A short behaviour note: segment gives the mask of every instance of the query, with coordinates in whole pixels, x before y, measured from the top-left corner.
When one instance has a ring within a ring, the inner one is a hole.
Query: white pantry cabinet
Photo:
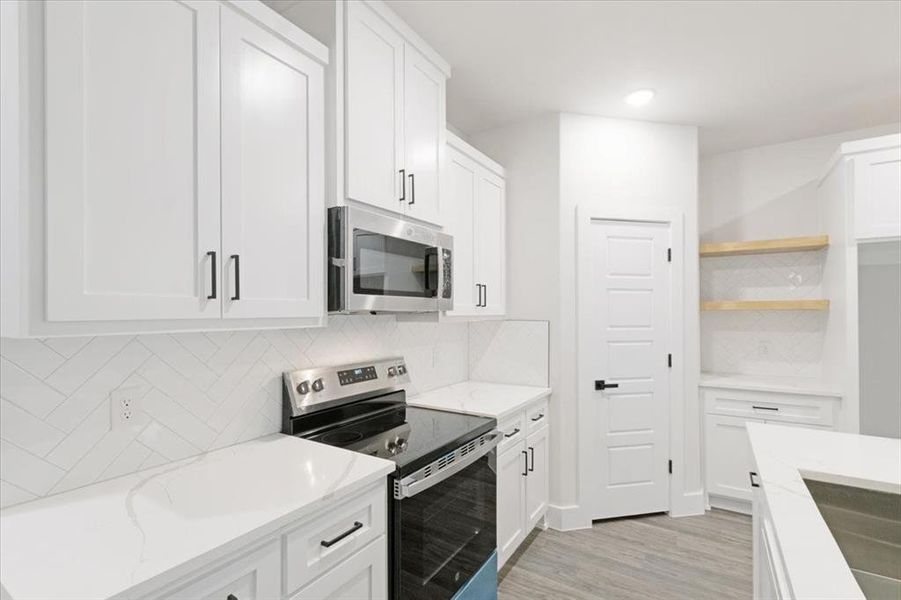
[[[445,222],[448,230],[454,237],[454,311],[448,311],[447,315],[457,317],[502,317],[505,313],[505,190],[504,171],[502,167],[452,133],[447,132],[448,145],[445,170],[444,201]]]
[[[345,7],[345,192],[346,198],[441,226],[441,179],[445,144],[446,102],[446,80],[450,75],[450,67],[382,2],[371,0],[346,0]]]
[[[853,185],[855,228],[855,235],[858,240],[876,240],[901,238],[901,147],[897,147],[866,152],[853,157],[854,168]]]
[[[20,53],[11,93],[25,100],[3,117],[25,123],[18,145],[24,165],[16,172],[4,161],[4,176],[18,177],[18,195],[4,195],[5,234],[15,230],[14,260],[3,263],[3,300],[13,302],[12,318],[4,318],[3,336],[87,335],[104,333],[320,325],[324,315],[324,72],[329,50],[258,2],[49,0],[16,4]],[[45,221],[44,232],[30,225]]]
[[[748,513],[751,507],[752,488],[748,474],[753,468],[753,460],[746,428],[746,423],[766,423],[829,430],[835,428],[841,397],[818,394],[782,393],[747,389],[711,388],[701,387],[701,396],[705,408],[704,431],[705,480],[709,505]]]
[[[548,415],[549,400],[545,397],[534,402],[501,421],[498,428],[503,437],[497,448],[497,528],[498,570],[502,567],[536,525],[543,521],[547,513],[549,486],[548,438],[549,434]]]

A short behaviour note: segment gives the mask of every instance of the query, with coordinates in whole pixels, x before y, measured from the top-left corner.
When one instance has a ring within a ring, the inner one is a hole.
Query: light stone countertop
[[[553,390],[543,387],[501,384],[475,381],[466,381],[430,391],[407,399],[409,405],[494,418],[500,420],[514,413],[535,401],[550,395]]]
[[[794,597],[825,599],[864,599],[863,594],[804,482],[805,478],[887,492],[901,494],[901,440],[759,423],[748,423],[747,428],[761,487],[771,515],[773,527],[786,568],[788,578]]]
[[[277,434],[13,507],[0,511],[0,580],[5,600],[95,599],[143,595],[282,528],[378,481],[396,468],[393,462],[290,436]]]
[[[739,374],[721,374],[702,372],[699,381],[699,387],[760,391],[765,392],[797,394],[836,397],[842,398],[841,385],[815,379],[796,377],[743,375]]]

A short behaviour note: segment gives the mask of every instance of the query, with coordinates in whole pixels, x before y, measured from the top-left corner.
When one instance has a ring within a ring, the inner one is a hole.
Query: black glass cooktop
[[[397,464],[396,476],[405,476],[469,441],[496,428],[496,419],[407,406],[402,391],[389,395],[318,413],[306,423],[305,430],[296,429],[296,434],[308,439],[391,460]]]

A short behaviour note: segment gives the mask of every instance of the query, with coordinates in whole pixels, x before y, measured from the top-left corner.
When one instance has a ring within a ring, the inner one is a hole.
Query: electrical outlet
[[[111,428],[115,430],[129,427],[136,419],[140,411],[139,395],[140,387],[127,387],[114,390],[110,396],[111,420]]]

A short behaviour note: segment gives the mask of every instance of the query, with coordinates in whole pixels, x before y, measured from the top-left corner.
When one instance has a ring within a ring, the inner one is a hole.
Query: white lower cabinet
[[[773,532],[771,518],[761,488],[755,487],[753,493],[752,527],[753,565],[753,599],[758,600],[780,600],[792,597],[780,551]]]
[[[387,600],[387,490],[382,480],[360,493],[305,519],[288,525],[277,532],[202,568],[198,573],[181,578],[177,581],[143,597],[164,600],[275,600],[286,598],[293,600]]]
[[[789,426],[822,429],[833,429],[840,401],[839,397],[764,392],[751,390],[717,389],[702,389],[702,397],[705,407],[704,428],[704,450],[706,487],[709,503],[714,506],[745,512],[749,511],[753,496],[748,473],[753,470],[753,461],[746,427],[746,423],[770,423]]]
[[[549,497],[548,474],[548,445],[549,427],[547,423],[547,399],[543,399],[501,422],[498,428],[504,437],[498,447],[497,468],[497,531],[498,569],[502,567],[530,532],[546,515]],[[528,424],[538,424],[530,428]]]

